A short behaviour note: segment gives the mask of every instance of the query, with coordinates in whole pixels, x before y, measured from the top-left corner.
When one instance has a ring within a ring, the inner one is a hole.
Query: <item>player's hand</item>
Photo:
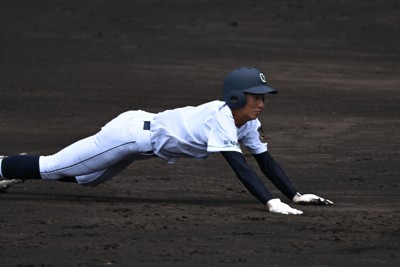
[[[333,205],[333,202],[327,199],[323,198],[320,197],[314,194],[306,194],[302,195],[299,193],[297,193],[293,198],[292,200],[294,203],[303,204],[325,205]]]
[[[282,202],[281,201],[279,198],[275,198],[268,201],[266,205],[269,211],[273,213],[276,213],[288,215],[290,214],[294,215],[298,215],[303,214],[303,212],[299,210],[292,208],[288,205]]]

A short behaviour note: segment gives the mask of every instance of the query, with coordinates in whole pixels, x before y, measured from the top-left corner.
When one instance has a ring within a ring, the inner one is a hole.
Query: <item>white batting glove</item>
[[[303,204],[325,205],[333,205],[333,202],[327,199],[323,198],[320,197],[314,194],[306,194],[302,195],[299,193],[297,193],[293,198],[292,200],[294,203]]]
[[[266,205],[269,211],[273,213],[276,213],[288,215],[290,214],[294,215],[298,215],[303,214],[303,212],[299,210],[292,208],[288,205],[282,202],[281,201],[279,198],[275,198],[268,201]]]

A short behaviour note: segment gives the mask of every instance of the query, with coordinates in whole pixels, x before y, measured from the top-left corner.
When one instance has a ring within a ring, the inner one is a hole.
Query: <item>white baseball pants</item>
[[[56,180],[65,177],[75,177],[79,184],[95,186],[113,177],[124,169],[135,160],[146,159],[155,156],[152,152],[153,149],[150,142],[150,130],[144,127],[145,121],[151,121],[155,114],[146,112],[140,110],[138,111],[130,111],[123,113],[108,123],[96,134],[76,142],[53,155],[47,156],[40,156],[39,161],[40,174],[43,180]]]

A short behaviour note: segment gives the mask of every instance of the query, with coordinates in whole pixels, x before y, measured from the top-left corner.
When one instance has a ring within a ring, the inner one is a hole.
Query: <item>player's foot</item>
[[[0,193],[3,192],[5,192],[7,189],[16,184],[23,183],[23,180],[19,179],[4,179],[0,177]],[[20,153],[20,155],[26,155],[26,153]],[[0,156],[0,158],[4,158],[8,156]]]
[[[0,192],[4,192],[10,187],[16,184],[22,183],[24,181],[20,179],[11,179],[9,180],[0,180]]]

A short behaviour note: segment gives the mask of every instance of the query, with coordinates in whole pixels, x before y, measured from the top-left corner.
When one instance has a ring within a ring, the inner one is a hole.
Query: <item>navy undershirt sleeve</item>
[[[258,176],[256,172],[248,165],[245,158],[242,154],[238,152],[229,151],[227,152],[220,152],[227,161],[239,179],[249,191],[252,195],[256,197],[261,203],[265,205],[271,198],[272,200],[272,195],[265,186],[264,184]]]
[[[287,176],[283,170],[277,162],[273,158],[268,151],[258,154],[252,154],[258,163],[262,171],[275,186],[287,197],[288,197],[291,201],[298,191],[296,189],[292,184]]]

